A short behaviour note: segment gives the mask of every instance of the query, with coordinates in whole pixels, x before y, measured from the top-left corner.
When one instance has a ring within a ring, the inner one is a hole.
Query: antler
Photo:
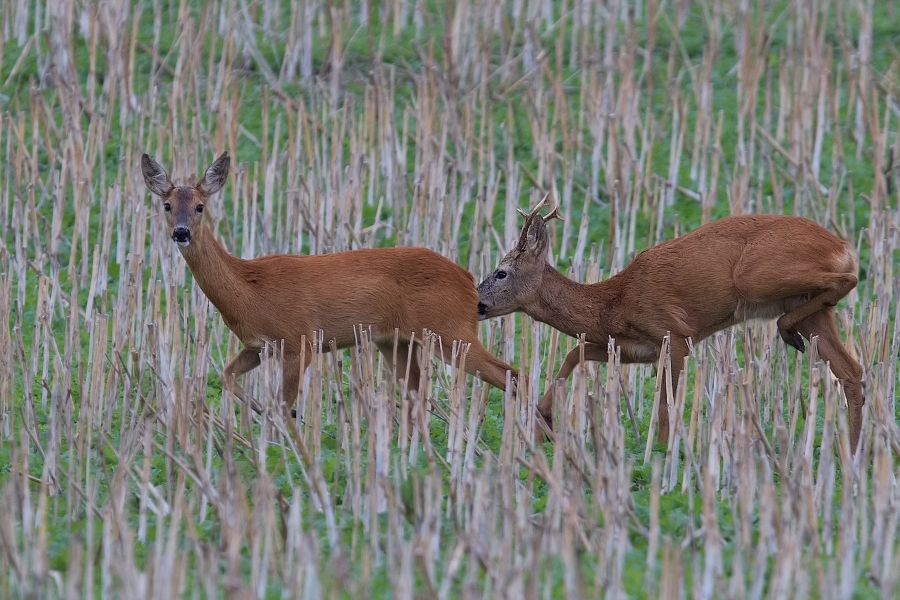
[[[530,222],[536,215],[547,203],[547,201],[550,195],[550,190],[544,196],[537,206],[534,207],[530,213],[525,213],[522,209],[517,207],[517,211],[526,219],[526,224]]]
[[[540,210],[546,205],[551,192],[549,190],[541,200],[528,214],[517,208],[518,212],[525,217],[525,222],[522,228],[517,246],[523,252],[527,245],[527,237],[529,229],[535,218],[538,218]],[[545,222],[549,219],[559,215],[558,207],[546,218],[542,218]]]
[[[529,213],[527,213],[520,208],[517,207],[517,211],[526,219],[526,224],[529,224],[531,219],[533,219],[536,215],[546,204],[551,192],[549,190],[544,196],[539,204]],[[548,215],[541,217],[545,223],[553,219],[566,220],[559,211],[559,205],[557,204]]]
[[[559,205],[557,204],[550,213],[542,218],[545,223],[553,219],[566,220],[559,211]]]

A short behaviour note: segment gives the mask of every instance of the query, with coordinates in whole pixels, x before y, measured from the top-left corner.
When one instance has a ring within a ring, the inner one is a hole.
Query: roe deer
[[[732,216],[706,224],[695,231],[642,251],[624,270],[602,282],[586,285],[570,280],[547,263],[548,241],[546,221],[559,216],[557,210],[545,217],[538,215],[547,197],[526,217],[517,246],[505,256],[497,268],[478,286],[480,319],[521,311],[571,336],[586,335],[583,351],[585,361],[607,361],[610,336],[620,348],[622,363],[645,363],[657,361],[665,334],[669,333],[675,384],[688,351],[688,337],[695,343],[724,328],[751,318],[778,318],[777,325],[782,340],[800,351],[805,351],[803,339],[818,336],[819,355],[830,363],[832,372],[842,382],[848,403],[852,452],[856,451],[861,429],[863,404],[862,369],[842,345],[833,317],[833,306],[857,285],[857,260],[853,247],[808,219],[789,216],[763,215]],[[581,348],[569,352],[538,406],[538,413],[551,425],[554,383],[567,379],[579,362]],[[665,385],[658,409],[658,441],[668,441],[669,427]]]
[[[223,387],[258,410],[254,401],[249,400],[235,379],[261,364],[260,353],[267,342],[283,343],[282,398],[286,409],[297,399],[300,378],[312,358],[311,349],[302,347],[302,335],[311,341],[320,329],[326,346],[332,340],[339,349],[355,344],[354,326],[371,327],[375,344],[393,366],[398,380],[409,371],[407,389],[418,390],[420,371],[415,349],[409,346],[427,328],[443,340],[443,360],[449,362],[452,340],[470,344],[465,364],[466,371],[501,389],[506,389],[506,370],[517,376],[517,371],[488,352],[477,338],[477,298],[474,276],[448,259],[427,249],[403,247],[359,250],[323,255],[269,255],[245,261],[229,254],[204,223],[203,214],[208,199],[222,189],[231,165],[225,152],[208,168],[197,186],[174,186],[165,170],[145,153],[140,164],[146,186],[162,200],[168,227],[199,287],[221,314],[226,325],[245,346],[224,368]],[[399,337],[394,365],[395,329]]]

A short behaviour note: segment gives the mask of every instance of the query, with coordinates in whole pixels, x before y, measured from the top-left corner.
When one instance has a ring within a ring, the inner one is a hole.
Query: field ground
[[[900,592],[900,440],[896,400],[900,338],[900,8],[873,0],[572,2],[565,0],[362,2],[196,0],[12,0],[0,6],[0,321],[0,495],[0,598],[205,598],[896,597]],[[523,370],[519,394],[507,395],[432,360],[414,424],[405,420],[407,402],[363,329],[356,350],[317,355],[304,381],[298,420],[284,421],[274,399],[280,370],[273,356],[243,381],[268,409],[261,416],[241,408],[221,387],[220,372],[240,345],[197,287],[165,228],[161,208],[142,183],[138,157],[148,151],[179,181],[193,181],[225,149],[237,160],[224,191],[209,207],[210,222],[233,254],[314,253],[393,245],[429,246],[483,278],[517,239],[519,215],[551,188],[567,220],[551,225],[553,263],[575,280],[598,281],[618,271],[641,249],[725,215],[758,212],[806,215],[855,244],[860,256],[860,284],[838,307],[839,329],[865,370],[867,401],[861,453],[850,456],[844,395],[812,348],[802,355],[784,346],[771,322],[748,322],[696,344],[672,412],[678,416],[668,447],[652,443],[654,393],[660,384],[650,366],[589,364],[577,370],[559,404],[554,441],[534,446],[534,405],[572,340],[520,315],[487,321],[481,335],[491,351]]]

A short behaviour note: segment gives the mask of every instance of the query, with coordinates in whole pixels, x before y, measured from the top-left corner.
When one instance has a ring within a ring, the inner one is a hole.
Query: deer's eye
[[[166,202],[165,204],[164,202],[164,209],[166,212],[170,212],[172,208],[170,203]]]
[[[502,270],[498,270],[496,274],[496,278],[501,280],[506,278],[507,276],[507,272]]]
[[[197,205],[196,209],[195,209],[197,213],[203,213],[204,209],[204,205],[202,204],[198,204],[200,205]]]

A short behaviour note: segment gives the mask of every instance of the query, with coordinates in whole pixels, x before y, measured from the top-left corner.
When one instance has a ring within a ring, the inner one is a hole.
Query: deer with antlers
[[[800,217],[769,215],[732,216],[706,224],[695,231],[642,251],[624,270],[602,282],[586,285],[568,279],[547,262],[548,244],[547,221],[559,216],[558,207],[545,217],[539,215],[548,197],[527,215],[517,244],[503,259],[497,268],[478,286],[480,319],[521,311],[571,336],[585,335],[586,344],[569,352],[538,406],[539,415],[552,426],[553,383],[567,379],[583,356],[586,361],[607,361],[610,337],[620,349],[622,363],[649,363],[658,360],[665,335],[670,335],[670,356],[676,383],[691,341],[697,342],[720,330],[752,318],[776,318],[779,335],[789,345],[804,352],[804,340],[818,335],[817,350],[843,385],[848,403],[851,447],[855,453],[860,435],[863,405],[862,366],[844,349],[834,321],[833,307],[857,285],[857,258],[852,246],[811,221]],[[658,441],[667,443],[669,432],[667,386],[663,386],[658,411]]]
[[[418,391],[420,372],[416,350],[422,340],[415,337],[428,330],[440,337],[439,351],[443,360],[449,363],[453,340],[469,345],[464,370],[505,391],[508,370],[515,379],[517,371],[488,352],[477,338],[477,295],[472,274],[439,254],[423,248],[397,248],[364,249],[324,255],[273,255],[244,260],[231,256],[204,223],[205,208],[211,197],[223,188],[231,163],[227,153],[223,153],[207,170],[196,186],[174,186],[165,170],[145,153],[140,161],[146,187],[161,199],[172,240],[175,242],[200,288],[221,314],[226,325],[245,346],[225,367],[223,375],[224,387],[259,411],[259,405],[247,396],[235,379],[261,364],[260,352],[268,342],[283,348],[282,400],[286,409],[297,399],[300,377],[312,359],[311,347],[305,347],[321,330],[324,343],[341,349],[356,344],[355,327],[370,327],[376,345],[392,365],[398,380],[405,376],[409,391]]]

